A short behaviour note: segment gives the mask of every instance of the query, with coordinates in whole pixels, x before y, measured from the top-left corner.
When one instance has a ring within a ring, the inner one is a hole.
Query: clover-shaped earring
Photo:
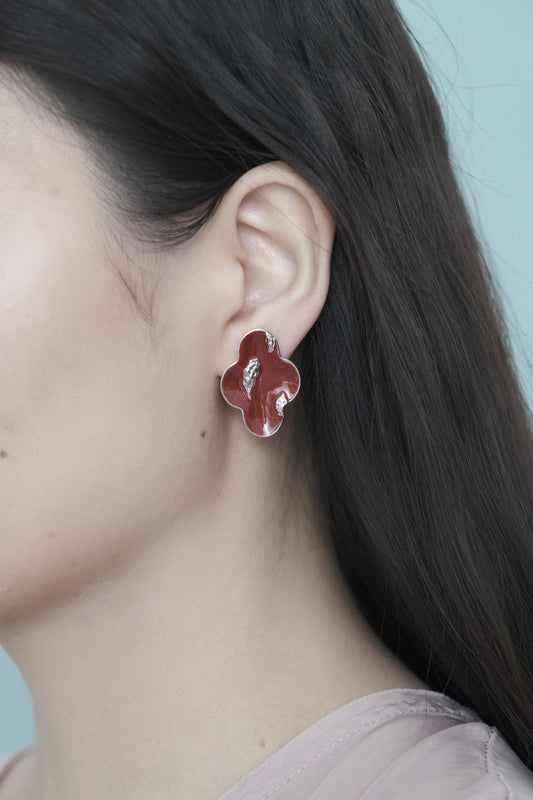
[[[300,387],[300,375],[298,369],[291,361],[280,356],[277,340],[272,334],[263,329],[255,329],[244,335],[239,343],[239,359],[227,368],[221,378],[220,385],[222,395],[228,404],[241,410],[245,426],[254,435],[263,437],[272,435],[279,429],[283,421],[285,405],[296,397]]]

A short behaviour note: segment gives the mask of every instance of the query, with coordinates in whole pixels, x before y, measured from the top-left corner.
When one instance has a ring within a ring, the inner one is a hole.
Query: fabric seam
[[[495,726],[492,726],[489,733],[485,746],[485,763],[486,773],[490,775],[495,775],[497,779],[506,792],[504,800],[512,800],[511,789],[498,770],[497,770],[492,751],[493,749],[497,734],[497,730]]]
[[[362,730],[374,726],[383,721],[402,716],[421,714],[428,715],[428,712],[440,716],[445,716],[457,718],[462,720],[473,721],[470,716],[459,711],[441,710],[433,708],[429,709],[417,709],[404,710],[398,711],[375,718],[347,732],[341,737],[316,754],[309,760],[267,794],[262,796],[259,800],[267,800],[296,777],[315,761],[324,755],[338,745]]]

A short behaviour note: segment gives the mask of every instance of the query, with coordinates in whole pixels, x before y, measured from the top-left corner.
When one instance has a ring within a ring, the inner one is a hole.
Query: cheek
[[[0,624],[40,607],[59,602],[117,568],[155,536],[170,525],[196,482],[198,446],[194,447],[204,407],[191,402],[194,391],[188,383],[180,390],[158,364],[149,337],[120,289],[116,274],[99,251],[98,240],[87,220],[90,215],[63,209],[41,214],[35,225],[12,231],[0,254],[0,333],[2,341],[0,361]]]

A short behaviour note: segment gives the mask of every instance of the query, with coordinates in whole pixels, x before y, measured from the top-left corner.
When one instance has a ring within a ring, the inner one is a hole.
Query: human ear
[[[329,286],[331,252],[335,231],[335,222],[318,193],[310,184],[284,162],[270,162],[252,169],[240,177],[225,194],[215,213],[217,218],[212,232],[217,239],[220,259],[232,263],[229,282],[224,293],[225,312],[219,317],[219,344],[216,356],[219,374],[236,358],[239,341],[249,331],[256,328],[266,329],[276,337],[282,357],[289,358],[317,319],[324,304]]]

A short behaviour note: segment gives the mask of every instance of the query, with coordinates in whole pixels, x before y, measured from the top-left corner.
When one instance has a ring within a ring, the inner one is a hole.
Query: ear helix
[[[221,377],[220,386],[222,395],[229,405],[241,410],[245,427],[254,435],[262,437],[271,436],[279,430],[283,421],[285,405],[296,397],[300,387],[300,375],[296,366],[289,360],[281,357],[277,340],[271,333],[263,329],[254,329],[243,336],[240,342],[238,360],[229,366]]]

